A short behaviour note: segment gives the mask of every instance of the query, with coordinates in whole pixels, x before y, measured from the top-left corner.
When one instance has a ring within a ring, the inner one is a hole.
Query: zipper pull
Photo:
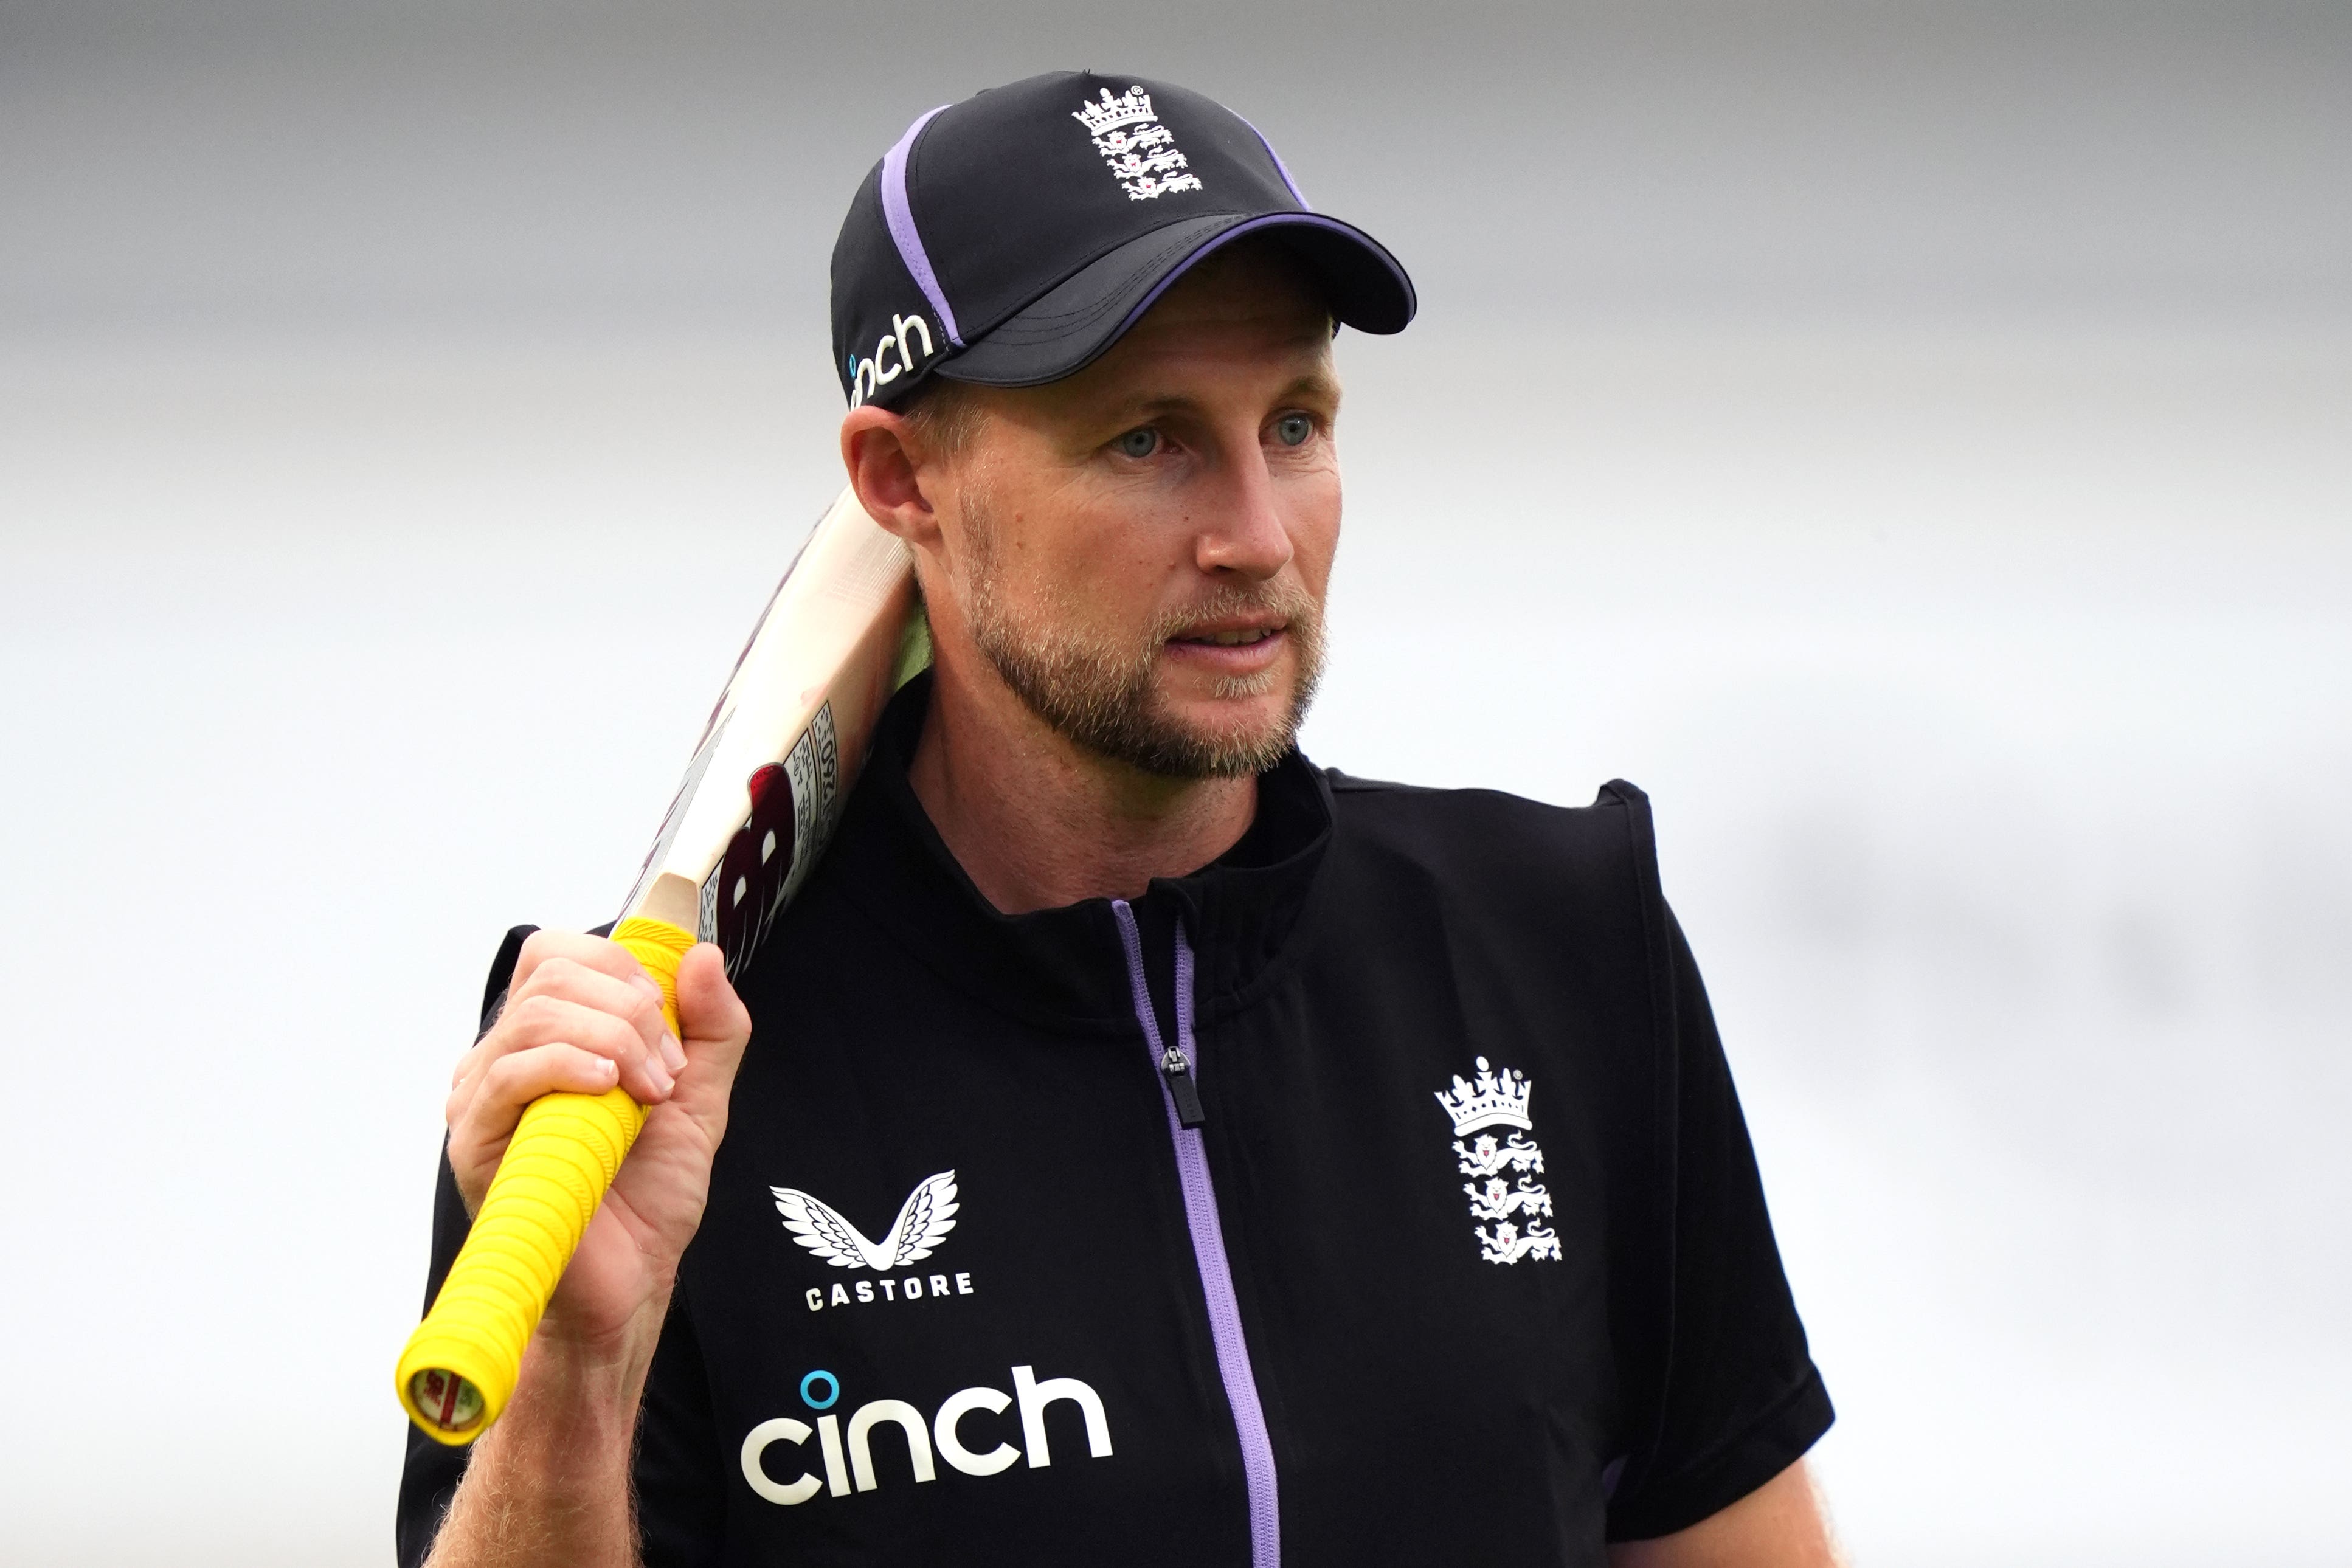
[[[1204,1125],[1205,1114],[1190,1063],[1181,1051],[1171,1047],[1163,1054],[1160,1068],[1169,1087],[1177,1113],[1180,1126],[1190,1130]]]

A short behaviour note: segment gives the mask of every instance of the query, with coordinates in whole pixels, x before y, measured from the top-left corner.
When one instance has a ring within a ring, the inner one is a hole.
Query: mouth
[[[1209,621],[1188,627],[1167,641],[1164,654],[1177,669],[1193,671],[1198,677],[1218,684],[1220,694],[1229,697],[1245,695],[1242,687],[1270,679],[1288,643],[1287,620],[1260,614]]]
[[[1281,635],[1286,629],[1286,622],[1272,621],[1213,624],[1188,629],[1171,639],[1171,643],[1192,646],[1223,648],[1251,647]]]

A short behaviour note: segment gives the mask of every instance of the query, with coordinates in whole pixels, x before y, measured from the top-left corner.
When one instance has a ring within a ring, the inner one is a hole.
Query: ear
[[[924,455],[908,423],[893,412],[869,403],[849,410],[840,427],[841,452],[850,484],[865,509],[877,523],[919,549],[936,547],[940,529],[935,513],[919,483]]]

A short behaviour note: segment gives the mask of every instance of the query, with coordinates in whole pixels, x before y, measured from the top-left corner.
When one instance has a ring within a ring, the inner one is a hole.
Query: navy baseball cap
[[[1243,235],[1265,233],[1290,249],[1318,280],[1338,321],[1374,334],[1402,331],[1417,308],[1412,283],[1397,259],[1362,230],[1312,210],[1267,141],[1246,120],[1200,93],[1129,76],[1060,71],[1003,86],[919,116],[861,184],[835,244],[831,276],[835,367],[851,403],[898,404],[932,376],[993,386],[1033,386],[1069,376],[1106,351],[1193,263]]]

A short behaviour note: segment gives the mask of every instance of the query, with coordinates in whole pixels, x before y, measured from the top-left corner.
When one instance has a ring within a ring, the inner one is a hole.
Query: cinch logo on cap
[[[903,373],[916,371],[937,352],[931,328],[919,312],[909,316],[894,315],[892,330],[880,338],[869,356],[851,356],[846,364],[851,386],[851,406],[856,407],[870,400],[881,387],[898,379]],[[920,338],[921,347],[919,355],[913,350],[911,333]]]

